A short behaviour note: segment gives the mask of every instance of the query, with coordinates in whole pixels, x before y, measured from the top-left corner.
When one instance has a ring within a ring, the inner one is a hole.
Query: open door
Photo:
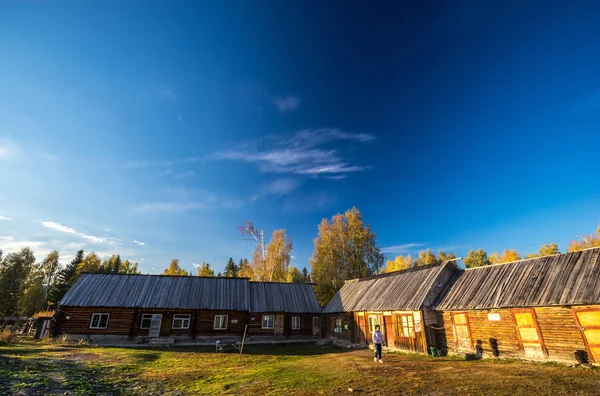
[[[535,358],[547,358],[547,353],[536,318],[535,311],[532,309],[511,309],[511,311],[516,327],[518,337],[522,352],[526,357]]]
[[[153,314],[151,320],[149,331],[149,337],[154,337],[152,338],[158,337],[160,336],[160,332],[162,319],[162,314]]]
[[[594,363],[600,363],[600,310],[596,309],[592,310],[574,310],[574,315],[583,337],[589,357],[590,361]]]

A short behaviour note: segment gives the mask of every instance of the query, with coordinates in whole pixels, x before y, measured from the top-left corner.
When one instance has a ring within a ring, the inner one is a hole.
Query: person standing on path
[[[375,345],[375,353],[374,360],[375,362],[379,361],[379,363],[383,363],[382,356],[382,355],[383,334],[380,329],[380,325],[376,325],[375,330],[372,335],[372,340]]]

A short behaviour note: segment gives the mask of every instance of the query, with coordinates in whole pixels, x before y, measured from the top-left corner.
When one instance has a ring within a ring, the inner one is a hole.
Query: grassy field
[[[240,360],[235,353],[216,354],[211,350],[195,348],[151,349],[139,349],[88,347],[65,347],[22,339],[19,343],[0,346],[0,394],[34,395],[41,394],[161,394],[175,395],[198,394],[348,394],[351,388],[354,393],[407,394],[548,394],[600,394],[600,371],[549,364],[528,363],[517,361],[467,361],[456,358],[432,358],[416,355],[390,353],[384,354],[385,364],[374,363],[369,350],[350,350],[312,345],[263,346],[248,346]]]

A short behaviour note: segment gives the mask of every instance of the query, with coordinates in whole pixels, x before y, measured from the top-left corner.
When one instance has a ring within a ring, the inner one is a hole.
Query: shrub
[[[8,330],[2,330],[4,331],[0,332],[0,342],[7,343],[11,343],[16,341],[17,336],[16,334],[11,332]]]

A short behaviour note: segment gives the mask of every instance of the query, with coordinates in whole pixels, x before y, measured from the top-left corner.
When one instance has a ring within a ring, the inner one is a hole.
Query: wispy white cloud
[[[255,201],[263,197],[270,195],[282,196],[290,193],[297,189],[301,182],[296,178],[281,178],[272,181],[262,186],[256,194],[251,197],[251,201]]]
[[[134,243],[140,246],[145,246],[145,243],[137,240],[133,240],[133,244]]]
[[[0,236],[0,240],[14,241],[14,236]]]
[[[10,217],[8,217],[0,215],[0,221],[8,221],[13,219]]]
[[[204,190],[189,190],[182,188],[178,189],[169,189],[167,193],[169,199],[151,202],[142,203],[137,205],[133,208],[133,212],[138,214],[145,213],[157,213],[164,212],[177,213],[204,210],[219,208],[231,209],[239,207],[244,204],[244,200],[234,199]]]
[[[93,244],[100,244],[111,243],[107,238],[99,237],[94,236],[79,232],[75,229],[55,222],[42,221],[41,223],[44,227],[55,230],[61,232],[75,235]]]
[[[262,172],[279,173],[287,173],[317,177],[343,176],[349,173],[364,171],[370,168],[370,166],[357,165],[342,157],[340,148],[328,148],[334,144],[340,144],[344,142],[365,143],[375,139],[374,135],[349,133],[334,129],[318,129],[316,130],[304,130],[288,137],[267,136],[258,142],[242,144],[240,148],[217,152],[212,154],[208,159],[238,161],[256,164]]]
[[[161,160],[132,160],[120,163],[113,166],[117,168],[134,169],[161,168],[168,168],[158,174],[161,175],[166,175],[175,173],[170,167],[177,165],[182,165],[199,162],[201,158],[193,157],[187,157],[185,158],[180,158]]]
[[[380,248],[381,253],[406,253],[415,250],[415,248],[419,248],[424,246],[427,244],[421,243],[408,243],[404,244],[391,246]]]
[[[296,96],[289,95],[284,97],[274,97],[273,102],[277,109],[281,113],[285,113],[292,112],[298,109],[300,102],[300,98]]]
[[[8,161],[13,160],[17,158],[19,152],[19,148],[16,143],[12,141],[4,139],[0,139],[0,161]]]

